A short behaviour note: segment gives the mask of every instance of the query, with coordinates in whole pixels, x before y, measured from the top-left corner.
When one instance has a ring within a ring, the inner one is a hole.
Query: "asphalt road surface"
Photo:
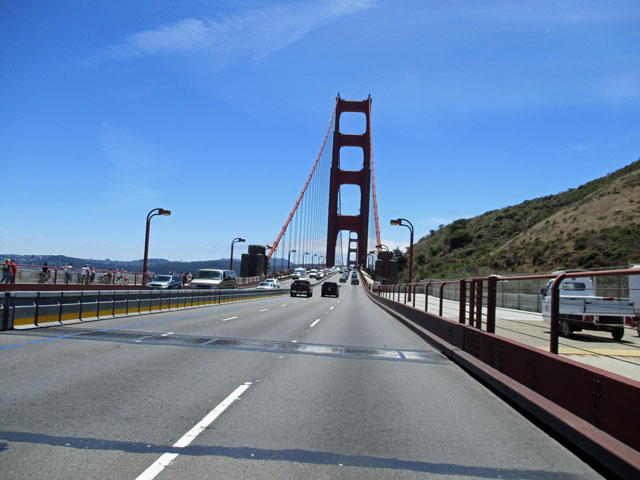
[[[321,298],[319,285],[310,299],[285,296],[256,301],[120,318],[59,327],[0,333],[1,386],[0,479],[189,479],[193,478],[250,479],[346,478],[461,479],[585,479],[602,478],[585,463],[367,299],[361,286],[341,285],[339,298]]]

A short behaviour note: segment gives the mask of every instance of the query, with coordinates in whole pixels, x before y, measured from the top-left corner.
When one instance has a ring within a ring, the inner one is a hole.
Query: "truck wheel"
[[[618,327],[613,330],[612,331],[611,333],[614,340],[618,341],[622,339],[624,335],[624,327]]]
[[[566,320],[560,320],[560,324],[559,326],[560,332],[559,332],[561,336],[568,338],[570,338],[572,334],[572,331],[568,321]]]

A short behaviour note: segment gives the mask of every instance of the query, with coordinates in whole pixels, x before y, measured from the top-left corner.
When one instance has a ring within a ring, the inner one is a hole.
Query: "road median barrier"
[[[83,322],[98,319],[98,309],[99,291],[83,291],[81,298],[81,314],[80,318]]]
[[[239,290],[214,289],[190,290],[136,290],[34,291],[14,291],[4,293],[0,300],[0,330],[35,328],[77,323],[102,319],[164,311],[211,306],[229,302],[258,300],[267,297],[288,295],[289,289],[259,290],[246,288]]]
[[[38,296],[36,298],[36,318],[37,326],[44,327],[56,325],[60,325],[61,311],[61,306],[59,292],[38,292]]]

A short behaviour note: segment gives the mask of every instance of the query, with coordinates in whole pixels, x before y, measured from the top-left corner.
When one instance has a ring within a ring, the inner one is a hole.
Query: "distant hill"
[[[606,176],[556,195],[542,197],[498,210],[491,211],[470,219],[460,219],[429,233],[414,246],[414,278],[456,278],[468,276],[519,272],[523,273],[544,272],[572,268],[599,268],[640,264],[640,160]],[[406,278],[406,266],[399,277]],[[401,268],[408,263],[400,261]]]
[[[50,266],[62,266],[70,264],[74,267],[81,267],[86,264],[92,266],[98,270],[121,269],[131,272],[141,272],[143,268],[143,259],[130,261],[122,261],[78,258],[61,255],[32,255],[0,254],[0,259],[11,258],[19,265],[42,265],[45,261]],[[229,269],[229,259],[225,259],[185,262],[162,259],[148,259],[148,271],[159,274],[193,272],[203,268]],[[234,269],[239,276],[241,260],[237,257],[234,261]],[[278,271],[286,268],[286,260],[277,259]]]

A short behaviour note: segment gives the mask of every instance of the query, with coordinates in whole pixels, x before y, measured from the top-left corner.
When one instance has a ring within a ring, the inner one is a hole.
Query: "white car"
[[[261,282],[256,288],[257,289],[273,289],[277,288],[271,282],[263,281],[265,282]]]
[[[266,279],[263,283],[269,283],[273,284],[274,288],[280,288],[280,283],[278,279],[268,278],[270,279]]]

